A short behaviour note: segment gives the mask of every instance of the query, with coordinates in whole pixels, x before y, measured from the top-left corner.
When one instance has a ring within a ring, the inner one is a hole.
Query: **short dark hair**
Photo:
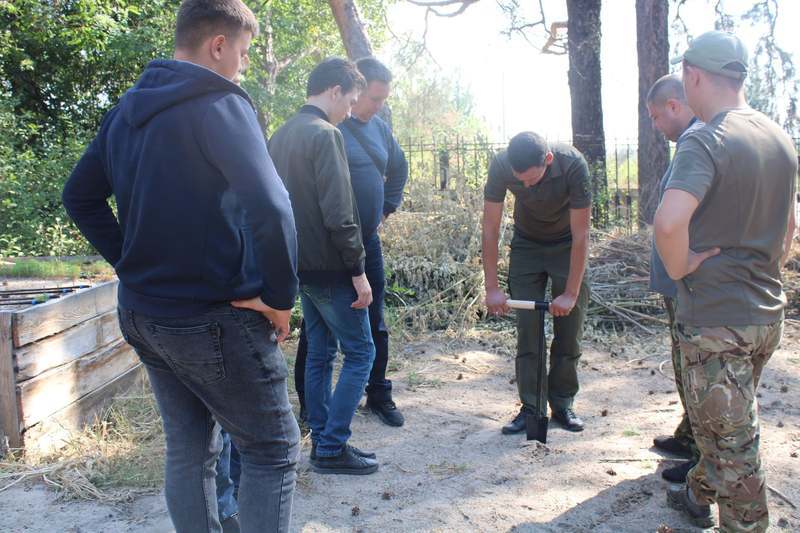
[[[646,99],[646,103],[661,106],[669,99],[674,99],[686,103],[685,93],[682,81],[680,77],[674,74],[668,74],[658,79],[649,90]]]
[[[717,87],[723,87],[738,92],[744,87],[745,78],[733,78],[729,77],[709,71],[684,59],[683,62],[683,66],[697,69],[703,71]],[[725,66],[732,66],[731,70],[737,70],[741,69],[741,66],[734,63]]]
[[[177,16],[175,35],[175,44],[176,48],[191,50],[197,49],[205,39],[220,34],[231,37],[243,31],[249,31],[255,38],[259,32],[259,24],[253,12],[240,0],[182,0]]]
[[[366,57],[358,60],[356,64],[359,71],[364,77],[367,84],[376,81],[388,84],[392,82],[392,72],[382,63],[373,57]]]
[[[318,64],[310,73],[307,84],[307,96],[313,96],[318,95],[335,86],[341,86],[342,93],[349,93],[356,87],[363,89],[366,84],[364,78],[359,72],[355,64],[348,60],[337,57],[333,57],[325,60]]]
[[[513,137],[509,143],[507,151],[508,156],[512,169],[516,172],[523,172],[532,167],[539,167],[544,166],[546,157],[549,150],[547,142],[542,136],[533,132],[521,132]]]

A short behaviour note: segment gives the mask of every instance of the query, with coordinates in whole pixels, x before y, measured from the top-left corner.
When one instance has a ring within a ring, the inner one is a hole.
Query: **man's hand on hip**
[[[249,309],[259,312],[267,318],[274,328],[277,342],[282,342],[287,338],[289,331],[289,322],[292,310],[277,310],[270,307],[263,302],[260,297],[255,297],[250,299],[231,302],[231,305],[238,308]]]
[[[687,269],[686,276],[697,270],[702,263],[709,258],[718,255],[721,251],[719,247],[715,247],[699,253],[695,252],[690,249],[688,253],[687,264]]]
[[[507,297],[502,290],[497,287],[492,288],[487,288],[485,302],[489,313],[495,315],[503,315],[509,313],[509,308],[507,304]]]
[[[357,300],[351,304],[351,307],[355,309],[363,309],[368,307],[372,302],[372,292],[371,287],[367,279],[366,274],[362,274],[359,276],[352,277],[352,283],[357,295]]]

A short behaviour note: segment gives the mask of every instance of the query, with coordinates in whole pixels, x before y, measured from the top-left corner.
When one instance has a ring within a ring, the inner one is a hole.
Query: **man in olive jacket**
[[[357,207],[351,183],[343,137],[335,125],[347,117],[365,82],[353,63],[339,58],[331,58],[319,64],[310,74],[307,89],[308,102],[275,133],[269,143],[269,150],[290,195],[295,214],[299,250],[298,273],[308,344],[305,378],[308,423],[312,432],[311,465],[317,473],[370,474],[379,468],[374,454],[364,452],[346,444],[351,434],[350,424],[363,392],[375,355],[367,309],[373,299],[364,269],[365,256]],[[331,392],[333,364],[339,344],[345,360],[335,390]]]

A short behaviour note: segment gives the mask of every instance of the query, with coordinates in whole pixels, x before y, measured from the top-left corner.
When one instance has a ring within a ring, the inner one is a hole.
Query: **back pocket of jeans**
[[[211,384],[221,380],[226,377],[222,353],[220,329],[219,325],[215,323],[193,326],[164,326],[156,324],[151,325],[151,333],[161,355],[168,362],[178,376],[199,384]]]

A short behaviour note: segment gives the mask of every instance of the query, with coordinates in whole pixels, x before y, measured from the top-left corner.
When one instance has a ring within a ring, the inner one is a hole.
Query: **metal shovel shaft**
[[[526,432],[527,440],[536,440],[546,444],[549,420],[547,416],[547,410],[545,390],[545,385],[547,376],[545,356],[545,312],[549,311],[550,302],[544,301],[510,300],[505,303],[511,308],[523,310],[533,310],[538,311],[539,327],[538,359],[537,404],[535,408],[535,413],[527,413],[526,418]]]

